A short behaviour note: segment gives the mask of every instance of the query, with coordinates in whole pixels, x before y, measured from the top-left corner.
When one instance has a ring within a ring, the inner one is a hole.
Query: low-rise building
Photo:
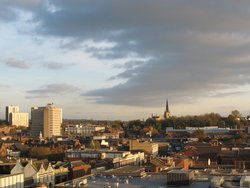
[[[61,167],[59,170],[54,168],[47,160],[37,161],[29,160],[28,162],[26,161],[17,160],[16,163],[16,164],[12,169],[10,173],[14,175],[14,174],[18,174],[22,173],[24,174],[24,178],[25,186],[29,186],[41,184],[45,183],[46,184],[49,186],[51,186],[55,185],[55,177],[60,176],[60,173],[65,172],[67,173],[68,172],[68,168],[66,167]]]
[[[145,161],[144,152],[137,152],[139,153],[130,154],[132,153],[125,155],[127,156],[121,157],[119,157],[113,158],[112,163],[113,161],[113,167],[116,168],[117,168],[128,165],[142,165],[144,162]]]
[[[127,176],[134,177],[142,177],[146,176],[146,174],[145,169],[139,166],[129,165],[119,168],[115,169],[112,169],[108,170],[103,173],[103,175],[108,176],[112,176],[115,177],[113,176],[129,177]]]
[[[79,160],[80,161],[73,161],[68,164],[70,164],[69,169],[69,179],[74,179],[79,178],[83,176],[88,175],[91,173],[91,166]]]
[[[70,149],[72,150],[67,150],[65,154],[66,158],[70,160],[83,160],[85,161],[93,159],[100,160],[109,159],[109,161],[111,161],[113,167],[116,168],[127,165],[140,165],[144,163],[145,157],[144,152],[139,152],[141,151],[131,153],[130,151],[115,151],[95,150],[74,150]]]
[[[93,135],[93,140],[99,140],[114,139],[119,139],[119,134],[117,133],[102,133],[102,134],[94,136]]]
[[[130,139],[129,145],[130,151],[141,150],[145,152],[147,154],[149,154],[155,157],[156,156],[158,155],[158,144],[147,141],[131,140]]]
[[[243,188],[249,188],[250,186],[250,176],[242,176],[240,180],[240,187]]]
[[[16,174],[10,174],[0,175],[0,187],[3,188],[24,188],[24,173],[18,173]]]
[[[92,136],[93,134],[93,133],[97,132],[101,132],[105,130],[105,127],[103,126],[97,125],[85,124],[87,125],[82,124],[78,125],[74,125],[70,124],[72,125],[68,125],[64,127],[64,134],[69,135],[77,135]]]
[[[194,178],[194,171],[188,170],[172,170],[167,173],[167,185],[176,186],[188,186],[193,182]]]
[[[152,160],[148,161],[145,167],[145,171],[148,172],[160,172],[164,170],[167,170],[170,166],[172,164],[167,163],[167,161],[165,161],[159,158],[153,158],[155,159],[150,159]]]
[[[101,150],[74,150],[70,149],[65,152],[65,154],[66,158],[71,159],[108,159],[106,158],[110,159],[118,157],[124,157],[132,152],[128,151],[119,151]]]
[[[201,130],[205,132],[203,133],[212,134],[229,133],[230,131],[230,129],[228,128],[220,128],[217,126],[212,126],[208,127],[187,127],[184,129],[175,129],[172,127],[167,127],[166,129],[166,133],[173,132],[187,132],[191,134],[198,130]]]
[[[69,170],[67,164],[69,162],[59,162],[61,161],[58,162],[54,165],[53,165],[55,176],[55,184],[56,184],[67,181],[68,179]]]

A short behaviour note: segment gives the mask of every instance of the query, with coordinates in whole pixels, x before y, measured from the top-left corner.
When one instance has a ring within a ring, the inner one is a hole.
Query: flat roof
[[[109,187],[107,186],[116,187],[119,183],[119,186],[117,187],[124,188],[158,188],[163,187],[161,188],[170,187],[174,187],[172,186],[167,186],[167,182],[166,178],[162,177],[160,177],[157,175],[149,175],[145,177],[115,177],[117,176],[109,177],[104,176],[92,177],[88,177],[88,181],[86,186],[85,184],[85,187],[98,188]],[[205,181],[201,182],[195,182],[189,186],[181,186],[178,188],[209,188],[210,184],[210,181]],[[65,188],[71,186],[72,188],[72,183],[65,184],[61,182],[60,187],[64,184]]]
[[[172,170],[167,173],[172,173],[181,174],[179,173],[184,174],[190,174],[188,173],[192,172],[192,170]]]
[[[119,168],[106,171],[107,172],[116,174],[114,173],[125,173],[134,172],[139,170],[142,169],[141,167],[137,166],[123,166],[125,167],[121,167]]]

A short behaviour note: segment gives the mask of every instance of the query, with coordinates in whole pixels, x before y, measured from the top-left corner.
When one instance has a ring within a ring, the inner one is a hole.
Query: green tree
[[[242,117],[240,112],[237,110],[233,110],[229,115],[227,119],[227,123],[230,128],[240,128],[244,127],[244,122],[242,122],[241,117]]]
[[[32,147],[30,151],[29,152],[29,156],[33,158],[38,158],[42,156],[52,154],[52,152],[50,148],[48,147]]]
[[[112,124],[112,128],[116,130],[123,130],[123,122],[121,121],[117,121],[119,120],[113,122],[115,123]]]
[[[139,136],[141,132],[140,133],[141,129],[143,129],[145,125],[145,123],[143,121],[139,120],[131,120],[133,121],[129,121],[127,126],[123,128],[125,128],[125,134],[127,137],[134,136]]]
[[[233,110],[231,113],[231,114],[234,118],[239,120],[241,117],[241,113],[237,110]]]
[[[145,123],[146,126],[155,126],[157,121],[155,120],[157,119],[152,118],[148,118]]]
[[[199,129],[195,131],[194,131],[192,135],[193,137],[198,138],[200,139],[198,140],[200,140],[204,139],[207,135],[206,134],[203,130]]]

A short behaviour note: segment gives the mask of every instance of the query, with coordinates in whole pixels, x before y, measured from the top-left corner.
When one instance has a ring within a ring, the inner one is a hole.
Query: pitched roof
[[[153,159],[149,162],[155,166],[160,167],[165,167],[166,165],[166,164],[163,160],[156,158],[154,159]]]

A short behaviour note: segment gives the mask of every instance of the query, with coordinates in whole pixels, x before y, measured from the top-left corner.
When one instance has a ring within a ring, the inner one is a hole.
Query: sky
[[[55,106],[63,108],[63,117],[68,118],[121,120],[146,119],[153,114],[163,114],[166,100],[168,98],[171,113],[176,116],[193,115],[214,112],[226,116],[233,110],[237,109],[244,115],[250,115],[249,105],[250,83],[250,2],[246,0],[130,0],[123,1],[113,0],[0,0],[0,118],[4,118],[5,106],[17,104],[22,112],[30,112],[30,108],[34,106],[44,106],[48,103],[54,102]]]

